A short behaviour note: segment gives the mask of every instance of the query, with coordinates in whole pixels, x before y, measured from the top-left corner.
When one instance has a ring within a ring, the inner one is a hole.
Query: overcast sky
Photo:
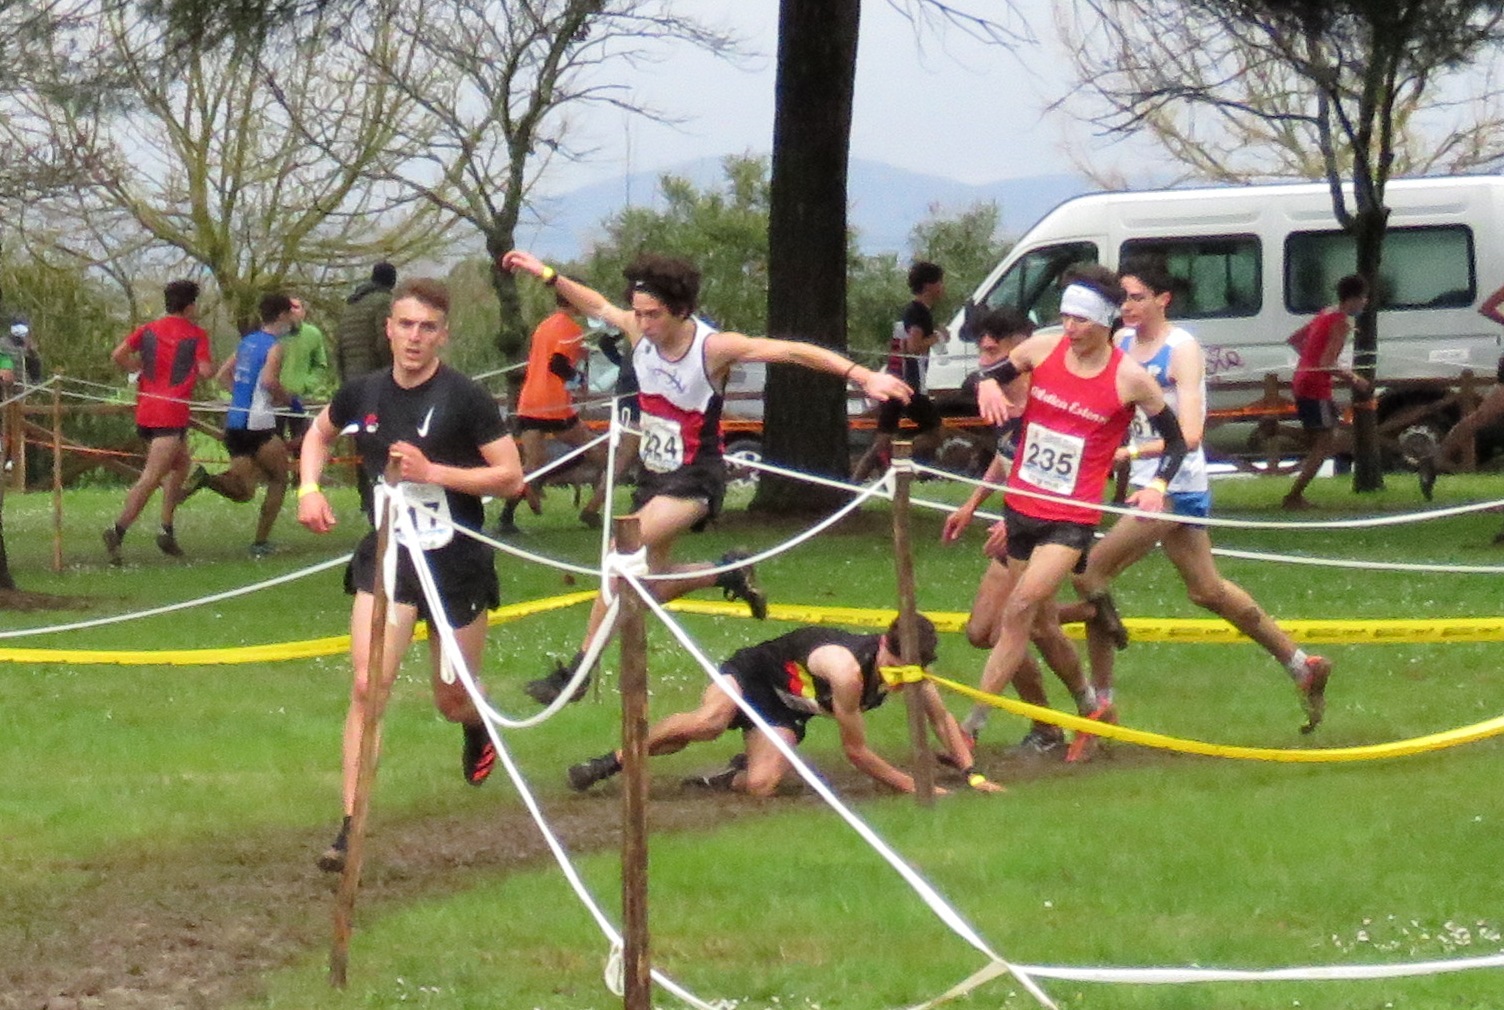
[[[931,24],[917,28],[884,0],[863,0],[852,144],[852,155],[972,183],[1073,170],[1064,148],[1070,126],[1057,114],[1046,118],[1043,109],[1065,87],[1049,0],[1012,0],[1039,43],[1012,51],[977,41],[958,28]],[[667,62],[635,72],[631,80],[637,100],[685,120],[675,128],[613,111],[596,111],[578,121],[576,138],[598,148],[586,165],[555,165],[546,188],[556,191],[634,171],[658,170],[698,158],[746,152],[766,153],[771,143],[778,4],[775,0],[697,0],[680,8],[709,23],[736,31],[757,55],[737,64],[683,51]],[[953,5],[1004,17],[1005,0],[953,0]]]

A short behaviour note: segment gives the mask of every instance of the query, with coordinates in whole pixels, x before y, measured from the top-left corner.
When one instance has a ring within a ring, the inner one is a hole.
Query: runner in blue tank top
[[[1137,516],[1119,520],[1091,551],[1084,571],[1074,582],[1083,597],[1102,592],[1120,574],[1160,544],[1179,574],[1191,602],[1220,616],[1269,652],[1286,670],[1301,697],[1309,720],[1301,731],[1311,732],[1324,715],[1324,692],[1332,663],[1323,657],[1305,654],[1244,589],[1219,574],[1205,526]],[[1167,511],[1178,516],[1208,517],[1211,499],[1202,440],[1205,428],[1206,394],[1204,357],[1196,338],[1167,319],[1174,281],[1160,264],[1148,261],[1126,264],[1120,280],[1125,293],[1121,314],[1125,325],[1118,337],[1121,349],[1157,378],[1178,417],[1190,451],[1168,490]],[[1088,624],[1088,652],[1099,706],[1098,718],[1116,721],[1113,693],[1114,645],[1096,625]],[[1149,483],[1163,445],[1139,415],[1132,424],[1127,445],[1118,451],[1118,461],[1130,461],[1130,481],[1136,488]],[[1073,741],[1066,760],[1079,761],[1089,755],[1094,738],[1082,734]]]

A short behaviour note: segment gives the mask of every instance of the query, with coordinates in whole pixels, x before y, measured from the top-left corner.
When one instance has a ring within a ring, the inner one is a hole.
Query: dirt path
[[[314,952],[327,952],[335,877],[318,871],[312,861],[328,839],[322,834],[267,833],[170,850],[128,851],[85,863],[58,865],[55,872],[73,881],[65,890],[0,894],[0,1010],[209,1010],[257,995],[264,976]],[[551,858],[526,812],[510,808],[480,815],[415,818],[397,823],[378,814],[373,823],[358,914],[368,916],[405,902],[462,891],[479,877],[539,866]],[[653,833],[696,831],[818,800],[806,794],[760,802],[734,795],[682,789],[675,781],[654,782],[651,811]],[[610,787],[586,796],[559,798],[548,805],[550,822],[572,853],[601,850],[619,845],[620,805]],[[1066,773],[1066,766],[999,756],[983,762],[1000,782]],[[877,786],[845,766],[830,769],[832,785],[853,801],[876,796]],[[1143,760],[1130,751],[1116,753],[1114,760]]]

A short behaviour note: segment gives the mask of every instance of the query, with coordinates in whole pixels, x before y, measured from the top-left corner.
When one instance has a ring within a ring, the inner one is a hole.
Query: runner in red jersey
[[[1155,479],[1129,499],[1129,505],[1148,511],[1163,511],[1165,488],[1179,467],[1187,449],[1175,415],[1167,406],[1158,384],[1144,369],[1111,344],[1111,327],[1124,297],[1115,275],[1100,266],[1087,266],[1067,274],[1061,307],[1064,334],[1035,336],[1016,347],[1004,361],[983,371],[978,384],[979,409],[986,420],[998,425],[1019,412],[1002,391],[1019,373],[1032,373],[1017,452],[1005,495],[1005,522],[993,530],[988,553],[1000,557],[1004,548],[1016,581],[1001,606],[999,637],[984,667],[980,688],[998,694],[1008,683],[1024,658],[1035,620],[1055,621],[1055,595],[1090,543],[1101,514],[1099,506],[1114,453],[1123,440],[1136,407],[1141,407],[1166,444]],[[973,735],[985,722],[988,708],[978,705],[963,724]],[[1096,709],[1089,687],[1077,706],[1087,713]]]
[[[189,399],[197,381],[213,374],[208,335],[197,323],[198,284],[182,279],[164,287],[166,316],[133,330],[110,355],[120,369],[139,372],[136,413],[138,434],[147,444],[146,460],[141,476],[128,492],[120,515],[115,523],[103,531],[102,537],[111,565],[122,564],[120,549],[125,535],[159,485],[163,490],[161,529],[156,539],[159,549],[172,556],[183,556],[173,530],[173,518],[190,462],[185,438],[190,415]]]

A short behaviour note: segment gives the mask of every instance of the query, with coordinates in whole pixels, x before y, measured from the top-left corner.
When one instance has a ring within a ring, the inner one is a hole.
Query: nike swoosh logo
[[[427,437],[429,426],[433,416],[434,409],[431,405],[422,422],[417,428],[417,435],[420,437]]]

